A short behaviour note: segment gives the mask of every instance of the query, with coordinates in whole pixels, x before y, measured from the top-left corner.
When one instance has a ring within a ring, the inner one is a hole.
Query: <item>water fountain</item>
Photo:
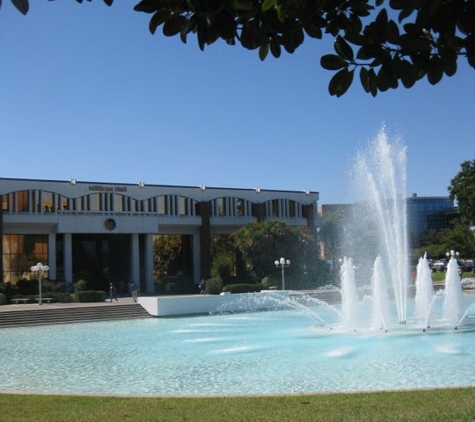
[[[475,356],[475,295],[462,295],[457,260],[452,256],[448,267],[445,289],[434,293],[426,256],[420,258],[417,270],[415,299],[408,297],[409,278],[404,199],[405,169],[405,149],[390,146],[383,131],[373,145],[372,154],[358,156],[358,169],[371,198],[371,216],[378,220],[380,253],[375,253],[364,296],[359,293],[357,278],[364,265],[347,257],[341,260],[341,304],[333,305],[306,294],[277,294],[273,293],[240,295],[242,301],[211,315],[81,324],[71,324],[66,331],[63,326],[29,327],[1,330],[2,370],[0,374],[0,391],[142,395],[273,394],[383,390],[469,386],[475,385],[475,374],[472,369]],[[268,308],[271,303],[272,311],[262,311],[264,305]]]
[[[408,324],[409,253],[406,222],[406,172],[406,148],[397,141],[391,144],[385,131],[381,130],[368,149],[363,153],[357,154],[354,176],[356,185],[365,198],[360,210],[353,220],[353,224],[358,227],[368,225],[367,215],[375,222],[371,233],[379,254],[375,257],[371,278],[371,293],[365,297],[364,302],[371,302],[371,312],[365,322],[357,310],[364,305],[359,302],[352,259],[344,257],[341,270],[342,319],[340,324],[350,330],[385,329],[394,329],[393,324],[395,320],[401,325]],[[409,328],[421,328],[425,330],[436,324],[456,328],[462,323],[463,301],[457,260],[452,250],[447,272],[445,289],[442,293],[434,294],[431,273],[426,255],[419,260],[415,285],[414,313],[411,317]],[[434,315],[435,309],[443,300],[443,316],[436,319]],[[395,298],[392,302],[388,298],[388,292]],[[395,315],[391,315],[391,307],[395,306]]]

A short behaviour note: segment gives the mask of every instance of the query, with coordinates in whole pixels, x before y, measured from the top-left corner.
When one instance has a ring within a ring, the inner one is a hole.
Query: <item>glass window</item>
[[[38,262],[48,263],[48,235],[23,235],[13,234],[11,235],[3,235],[2,241],[3,243],[3,278],[4,282],[9,282],[14,283],[23,278],[31,278],[30,267]]]
[[[288,203],[289,213],[289,217],[296,217],[296,205],[295,201],[291,200],[289,200]]]
[[[57,209],[58,211],[65,210],[69,210],[69,199],[63,196],[59,195],[58,195],[56,199],[57,203]]]
[[[189,215],[188,202],[187,198],[179,196],[178,199],[178,210],[177,214],[180,215]]]
[[[17,211],[20,212],[29,212],[29,191],[26,190],[17,192]]]
[[[42,194],[42,209],[44,213],[50,213],[54,211],[53,200],[53,193],[51,192],[47,192],[43,191]]]
[[[271,216],[276,217],[280,216],[279,215],[279,201],[276,199],[275,199],[271,201]]]
[[[217,212],[219,216],[225,216],[227,211],[227,209],[226,198],[219,198],[215,201],[217,201]]]
[[[237,216],[245,216],[245,203],[243,199],[239,198],[237,198],[236,201],[236,210]]]
[[[13,198],[13,194],[11,193],[3,195],[2,196],[2,207],[3,211],[7,212],[8,211],[12,211]]]

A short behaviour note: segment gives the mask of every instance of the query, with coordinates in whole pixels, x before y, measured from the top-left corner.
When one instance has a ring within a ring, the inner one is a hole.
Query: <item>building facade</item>
[[[103,284],[109,281],[139,281],[142,292],[155,293],[154,260],[153,245],[156,238],[171,236],[180,242],[180,258],[175,260],[177,276],[187,276],[196,286],[200,279],[209,277],[211,269],[211,238],[215,235],[228,235],[250,222],[277,218],[292,226],[315,227],[318,192],[247,189],[174,186],[135,184],[83,182],[74,180],[60,181],[0,178],[1,212],[1,271],[4,282],[14,282],[28,276],[30,265],[39,261],[49,265],[49,279],[73,283],[86,275]]]
[[[407,222],[409,239],[412,247],[416,248],[421,246],[421,242],[427,231],[432,229],[437,230],[448,227],[448,223],[457,213],[453,203],[448,196],[424,197],[420,197],[413,193],[412,197],[406,198],[407,212]]]

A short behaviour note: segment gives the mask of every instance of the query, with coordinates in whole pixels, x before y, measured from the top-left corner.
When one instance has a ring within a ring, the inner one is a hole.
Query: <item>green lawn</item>
[[[432,273],[432,280],[435,282],[441,282],[445,281],[446,273],[447,272],[436,272]],[[462,274],[462,278],[475,278],[475,274],[467,272]]]
[[[7,422],[23,421],[50,422],[86,421],[90,422],[125,421],[154,421],[167,422],[182,421],[231,422],[236,421],[249,422],[253,421],[272,422],[326,421],[345,422],[358,421],[405,422],[409,421],[428,422],[471,422],[475,421],[475,388],[455,388],[453,389],[423,390],[398,392],[269,396],[233,397],[219,397],[147,398],[49,395],[0,394],[0,420]]]

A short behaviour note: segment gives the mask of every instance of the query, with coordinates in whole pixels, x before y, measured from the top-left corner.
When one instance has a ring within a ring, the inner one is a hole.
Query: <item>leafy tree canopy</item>
[[[190,34],[196,35],[200,50],[220,39],[231,45],[240,44],[246,49],[257,50],[262,61],[270,54],[276,58],[281,56],[283,50],[291,54],[304,42],[305,37],[322,39],[325,33],[335,38],[334,53],[322,56],[320,62],[323,68],[336,72],[329,82],[329,94],[339,97],[345,93],[353,82],[356,70],[363,89],[374,97],[379,92],[398,88],[400,83],[408,89],[425,76],[432,85],[438,83],[444,75],[453,76],[457,71],[457,62],[460,56],[466,59],[469,65],[475,68],[475,2],[470,0],[234,0],[140,0],[133,10],[151,14],[149,29],[153,35],[160,26],[165,36],[179,36],[185,44]],[[29,0],[11,0],[21,13],[26,14],[29,8]],[[115,0],[103,0],[108,6]]]
[[[456,200],[458,205],[460,215],[463,221],[470,223],[475,223],[475,159],[470,161],[466,161],[461,164],[461,171],[451,180],[451,184],[448,188],[449,194],[451,200]]]
[[[275,269],[274,261],[282,257],[292,260],[292,267],[298,267],[304,260],[304,256],[303,249],[315,240],[306,229],[288,226],[283,221],[277,220],[267,220],[263,222],[252,222],[240,228],[235,232],[231,236],[236,246],[241,252],[248,265],[248,268],[254,270],[260,278]]]
[[[447,251],[452,250],[458,251],[461,257],[465,259],[475,257],[475,238],[474,234],[468,225],[456,220],[455,220],[450,228],[444,229],[441,234],[444,244],[448,246]]]

